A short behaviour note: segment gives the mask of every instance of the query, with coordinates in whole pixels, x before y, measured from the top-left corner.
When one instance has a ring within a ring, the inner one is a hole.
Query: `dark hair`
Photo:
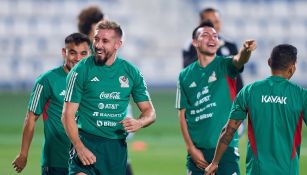
[[[114,30],[117,35],[121,38],[123,34],[123,32],[120,26],[120,25],[113,21],[107,20],[102,20],[104,21],[100,21],[96,26],[97,31],[98,30],[103,29],[107,29]]]
[[[204,13],[215,12],[219,13],[220,12],[216,9],[212,8],[206,8],[204,9],[199,12],[199,16],[201,21],[204,21],[203,16]]]
[[[295,64],[297,59],[297,48],[289,44],[281,44],[274,47],[271,53],[271,55],[269,59],[270,61],[270,66],[272,70],[286,70],[291,64]]]
[[[192,39],[196,39],[197,37],[197,32],[199,28],[208,27],[214,28],[214,26],[212,22],[208,20],[203,22],[194,29],[192,35]]]
[[[73,43],[77,45],[82,44],[80,43],[86,42],[89,46],[90,44],[90,40],[88,36],[84,34],[80,33],[75,33],[71,34],[65,38],[65,44],[68,44]]]
[[[101,11],[99,7],[95,6],[91,6],[86,8],[81,11],[78,17],[79,20],[78,25],[79,32],[83,33],[87,35],[89,35],[89,34],[91,30],[91,26],[96,23],[97,23],[102,20],[103,20],[104,16],[103,12]]]

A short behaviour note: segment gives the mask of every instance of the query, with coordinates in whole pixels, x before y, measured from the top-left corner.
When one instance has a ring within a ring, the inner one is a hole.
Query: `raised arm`
[[[206,173],[206,175],[214,174],[218,167],[219,162],[221,159],[228,146],[232,140],[233,137],[235,133],[239,127],[243,120],[234,120],[230,119],[222,130],[220,137],[217,144],[214,157],[210,165],[205,169]]]
[[[185,142],[188,153],[191,155],[192,159],[195,163],[197,167],[204,170],[208,165],[208,164],[203,155],[201,151],[202,150],[197,149],[193,143],[188,131],[188,127],[186,122],[185,113],[186,109],[184,108],[179,110],[178,115],[179,118],[181,131]]]
[[[146,127],[153,123],[155,121],[156,117],[155,109],[154,108],[151,102],[152,101],[143,101],[145,102],[140,102],[136,104],[141,112],[140,116],[138,119],[130,118],[126,118],[119,123],[123,124],[124,129],[128,132],[134,132],[140,129],[141,128]]]
[[[34,132],[36,121],[37,120],[39,116],[35,115],[33,112],[29,111],[25,119],[24,123],[21,148],[20,152],[12,163],[14,169],[19,173],[25,168],[27,161],[28,154],[29,150],[32,140],[34,133]]]
[[[64,104],[62,116],[62,122],[67,135],[70,139],[78,155],[78,157],[83,164],[84,165],[88,165],[92,164],[96,162],[96,158],[94,154],[84,146],[84,145],[80,139],[79,136],[77,124],[75,120],[75,115],[78,109],[79,105],[78,103],[66,102]]]
[[[238,54],[234,56],[233,62],[235,66],[239,69],[241,69],[242,68],[244,64],[248,62],[252,52],[253,51],[256,49],[256,41],[254,40],[247,40],[243,43],[243,47],[240,49]]]

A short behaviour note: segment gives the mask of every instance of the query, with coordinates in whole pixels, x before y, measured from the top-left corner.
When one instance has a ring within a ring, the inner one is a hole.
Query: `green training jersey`
[[[119,122],[125,118],[127,113],[127,107],[131,95],[136,103],[150,100],[146,84],[142,75],[138,69],[123,59],[117,57],[111,66],[101,65],[96,64],[94,55],[87,58],[81,61],[72,69],[67,78],[67,93],[65,99],[68,102],[79,103],[78,116],[77,124],[79,129],[91,134],[111,139],[121,139],[126,137],[127,133]]]
[[[45,73],[38,77],[35,84],[31,94],[29,103],[28,107],[28,111],[32,111],[35,115],[43,115],[44,127],[44,134],[45,138],[43,146],[42,155],[42,166],[55,167],[68,167],[70,143],[69,139],[66,134],[61,121],[61,118],[64,100],[67,74],[64,70],[63,66],[60,66]]]
[[[180,73],[177,87],[176,104],[176,109],[186,109],[185,115],[188,128],[189,134],[195,146],[199,148],[215,148],[221,131],[223,127],[227,122],[232,103],[236,93],[235,78],[243,70],[238,70],[234,65],[231,58],[227,58],[219,56],[216,56],[212,62],[205,67],[200,66],[198,61],[194,62],[183,70]],[[238,141],[237,134],[236,136],[229,146],[237,147]]]
[[[238,120],[242,120],[246,118],[248,113],[248,136],[249,140],[247,148],[247,157],[246,161],[247,165],[247,174],[257,175],[260,174],[271,174],[294,175],[299,174],[298,167],[298,163],[300,150],[302,122],[307,122],[307,91],[284,78],[276,76],[271,76],[264,80],[253,83],[245,87],[240,91],[235,100],[230,115],[230,119]]]

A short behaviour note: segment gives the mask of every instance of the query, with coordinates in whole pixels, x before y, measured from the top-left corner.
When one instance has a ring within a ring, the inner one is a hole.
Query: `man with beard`
[[[216,54],[218,47],[218,35],[210,21],[205,21],[194,29],[192,36],[193,41],[192,43],[196,50],[198,60],[182,70],[179,76],[176,100],[176,107],[179,111],[179,117],[182,135],[186,144],[188,154],[187,157],[187,164],[188,174],[197,175],[203,175],[205,169],[212,160],[219,134],[223,126],[226,124],[231,105],[236,93],[235,84],[235,78],[239,73],[243,71],[243,66],[249,59],[252,51],[256,48],[256,44],[254,40],[245,41],[239,53],[232,58],[226,58],[222,56],[217,56]],[[236,174],[240,174],[238,162],[239,157],[238,150],[238,139],[236,134],[236,139],[233,140],[230,147],[220,163],[220,168],[218,174],[229,175]]]
[[[94,38],[94,33],[96,25],[99,21],[103,20],[105,15],[104,14],[102,10],[97,6],[93,5],[94,6],[85,7],[87,8],[82,9],[78,16],[78,31],[85,34],[90,38],[91,42],[93,42]],[[132,167],[130,162],[128,158],[126,173],[126,175],[133,175]],[[129,104],[128,106],[127,117],[133,117],[133,113],[131,105]],[[128,137],[127,135],[127,140],[131,139],[134,135],[134,133],[129,133]],[[93,54],[94,52],[93,48],[91,43],[91,48]]]
[[[65,37],[65,46],[62,50],[62,55],[64,59],[64,65],[60,66],[45,73],[38,77],[34,86],[29,102],[27,115],[25,119],[23,131],[21,150],[12,164],[15,170],[19,173],[25,168],[27,161],[28,154],[33,135],[36,122],[40,115],[43,115],[45,139],[42,152],[42,175],[63,175],[68,174],[69,149],[71,144],[66,134],[61,121],[66,85],[66,78],[69,71],[82,59],[90,55],[90,40],[86,35],[79,33],[75,33]]]
[[[70,163],[69,173],[81,175],[88,174],[103,174],[122,175],[126,173],[127,155],[127,145],[125,139],[129,132],[134,132],[155,122],[155,111],[150,99],[146,84],[142,75],[137,68],[116,55],[122,44],[122,37],[123,33],[121,28],[116,22],[105,20],[98,23],[95,30],[93,46],[96,53],[80,63],[72,70],[67,79],[67,93],[65,97],[62,120],[65,130],[73,145],[74,149]],[[129,118],[126,117],[129,100],[131,95],[141,112],[139,119]],[[74,116],[78,110],[77,123]]]

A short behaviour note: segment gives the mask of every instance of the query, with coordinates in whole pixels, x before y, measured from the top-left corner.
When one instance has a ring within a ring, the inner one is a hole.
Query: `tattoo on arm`
[[[229,145],[236,131],[236,130],[237,129],[232,127],[228,125],[223,128],[220,140],[220,142],[226,145]]]

